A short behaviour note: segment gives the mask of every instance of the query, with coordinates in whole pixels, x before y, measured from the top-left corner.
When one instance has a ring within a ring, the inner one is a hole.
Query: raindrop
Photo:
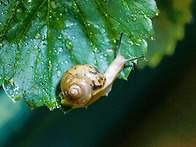
[[[62,47],[58,47],[58,53],[60,53],[64,50],[63,49]]]
[[[149,39],[154,40],[156,40],[152,37]]]
[[[38,47],[39,46],[34,46],[34,50],[35,48],[37,51]]]
[[[113,50],[111,49],[106,49],[107,52],[113,52]]]
[[[62,35],[60,35],[59,34],[58,39],[62,39]]]
[[[49,108],[50,111],[54,111],[54,108]]]
[[[22,11],[22,9],[20,8],[16,10],[16,12],[21,13]]]
[[[42,34],[38,33],[33,37],[36,39],[40,38],[42,36],[40,35]]]
[[[59,69],[57,72],[57,77],[61,77],[61,71]]]

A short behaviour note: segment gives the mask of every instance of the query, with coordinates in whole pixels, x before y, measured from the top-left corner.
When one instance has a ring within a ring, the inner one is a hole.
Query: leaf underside
[[[100,71],[104,72],[115,57],[120,34],[123,30],[125,34],[122,39],[121,52],[125,58],[131,58],[140,56],[146,54],[147,46],[146,40],[151,39],[153,34],[152,25],[150,18],[157,14],[157,9],[154,0],[78,0],[30,0],[26,1],[18,0],[11,1],[5,0],[0,2],[0,85],[3,84],[4,89],[9,96],[14,100],[22,97],[31,108],[34,108],[44,104],[49,108],[54,108],[58,105],[55,92],[59,90],[59,83],[62,76],[67,69],[76,64],[90,64],[96,66]],[[119,78],[127,78],[131,70],[132,63],[129,63],[124,70],[120,73]]]

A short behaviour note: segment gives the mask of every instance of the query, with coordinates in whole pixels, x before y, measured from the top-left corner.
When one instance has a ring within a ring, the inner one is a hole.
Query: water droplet
[[[34,46],[34,50],[35,48],[37,51],[38,47],[39,46]]]
[[[33,37],[36,39],[40,38],[42,36],[40,35],[42,34],[38,33]]]
[[[159,11],[157,11],[156,14],[157,17],[159,15]]]
[[[61,71],[59,69],[57,72],[57,77],[61,77]]]
[[[64,50],[63,49],[62,47],[58,47],[58,53],[60,53]]]
[[[22,11],[21,7],[20,9],[19,7],[16,11],[16,12],[21,13]]]
[[[156,40],[152,37],[149,39],[154,40]]]
[[[62,35],[60,35],[59,34],[58,39],[62,39]]]
[[[50,111],[54,111],[54,108],[49,108]]]
[[[107,52],[113,52],[113,50],[111,49],[106,49]]]

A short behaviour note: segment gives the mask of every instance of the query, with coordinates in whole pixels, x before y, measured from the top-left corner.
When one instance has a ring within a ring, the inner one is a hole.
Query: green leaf
[[[89,64],[94,65],[103,72],[105,71],[116,55],[116,51],[121,31],[125,32],[122,42],[121,51],[122,55],[126,58],[131,58],[140,56],[146,54],[147,46],[146,40],[151,39],[153,34],[152,25],[150,18],[157,14],[156,3],[152,0],[100,0],[56,0],[52,1],[48,0],[32,0],[24,1],[14,0],[10,1],[6,0],[0,2],[0,86],[3,82],[4,91],[15,101],[22,96],[28,105],[32,108],[45,104],[49,108],[53,108],[58,105],[56,96],[59,89],[59,83],[64,72],[72,66],[76,64]],[[129,63],[127,67],[119,76],[119,78],[127,78],[131,69],[132,63]]]
[[[191,18],[190,9],[191,1],[193,0],[157,0],[157,4],[159,8],[160,13],[159,16],[154,19],[154,27],[153,25],[154,31],[154,40],[149,41],[149,46],[147,54],[147,62],[140,62],[138,65],[140,68],[146,65],[152,66],[156,66],[160,62],[164,55],[170,55],[174,52],[176,44],[177,41],[183,38],[184,34],[184,31],[185,23],[189,22]]]

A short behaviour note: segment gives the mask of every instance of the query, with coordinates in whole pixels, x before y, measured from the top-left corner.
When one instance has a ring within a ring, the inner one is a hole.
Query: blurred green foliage
[[[141,68],[147,65],[153,67],[159,64],[162,59],[165,55],[170,55],[174,52],[176,44],[177,41],[183,38],[184,34],[184,28],[185,24],[191,20],[191,15],[190,11],[192,2],[192,0],[157,0],[157,5],[159,9],[159,15],[153,19],[154,39],[149,41],[148,40],[147,62],[142,62],[137,66]]]

